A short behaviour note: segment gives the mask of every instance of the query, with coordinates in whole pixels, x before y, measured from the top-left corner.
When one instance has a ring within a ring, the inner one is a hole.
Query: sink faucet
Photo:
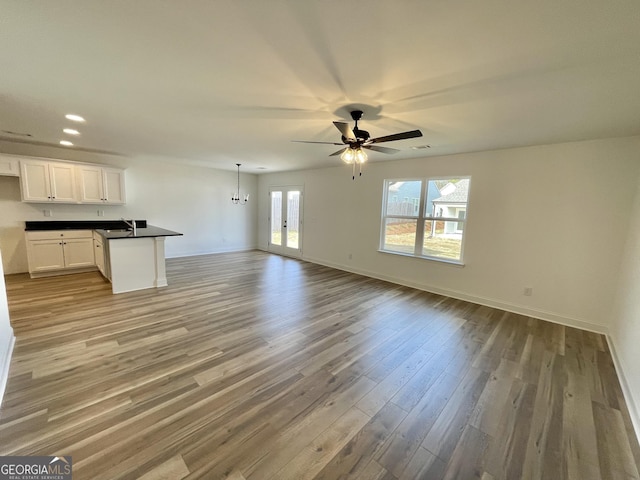
[[[121,218],[121,219],[128,227],[132,229],[133,235],[135,237],[137,232],[136,223],[137,222],[133,219],[129,220],[129,221],[124,218]]]

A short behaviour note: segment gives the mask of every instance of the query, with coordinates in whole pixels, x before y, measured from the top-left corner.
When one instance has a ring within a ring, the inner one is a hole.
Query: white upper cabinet
[[[80,202],[85,203],[110,204],[124,204],[126,201],[124,183],[124,171],[120,169],[103,167],[92,165],[80,165],[76,167],[79,186]]]
[[[12,176],[17,177],[20,175],[19,166],[19,159],[13,156],[0,154],[0,176]]]
[[[53,162],[31,159],[20,161],[21,176],[21,184],[22,200],[25,202],[43,202],[78,203],[78,197],[76,191],[75,173],[73,164]]]
[[[104,191],[102,179],[102,168],[97,166],[82,165],[77,167],[77,174],[79,182],[79,189],[80,201],[88,203],[104,203]]]
[[[125,204],[126,202],[125,186],[124,171],[120,169],[110,168],[102,168],[105,188],[105,202],[111,204]]]
[[[43,203],[47,202],[99,204],[126,204],[124,170],[111,167],[35,158],[21,157],[19,163],[19,173],[21,184],[22,201]],[[3,162],[4,158],[0,157],[0,175]]]

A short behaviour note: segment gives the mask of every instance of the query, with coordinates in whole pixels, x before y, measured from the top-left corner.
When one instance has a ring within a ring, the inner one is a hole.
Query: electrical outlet
[[[352,256],[351,252],[348,256],[348,259],[351,260],[352,260]]]
[[[46,210],[43,210],[43,213],[45,217],[51,217],[52,215],[52,210],[48,209],[44,209]]]
[[[98,209],[97,214],[99,217],[104,216],[104,210],[99,210]]]
[[[531,287],[525,287],[524,290],[524,295],[527,296],[532,296],[533,292],[533,288]]]

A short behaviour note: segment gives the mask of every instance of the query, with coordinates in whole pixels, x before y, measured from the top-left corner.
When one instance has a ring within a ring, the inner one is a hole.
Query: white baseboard
[[[635,432],[639,442],[640,442],[640,406],[635,400],[632,392],[629,386],[623,365],[617,353],[615,346],[615,339],[608,335],[607,336],[607,340],[616,371],[618,375],[623,393]]]
[[[246,247],[223,249],[219,249],[211,251],[206,251],[194,253],[177,253],[165,256],[165,258],[184,258],[198,256],[216,254],[226,253],[243,252],[258,250],[258,246],[244,246]]]
[[[0,351],[2,354],[0,357],[0,409],[1,407],[4,394],[7,384],[9,373],[9,369],[13,350],[15,343],[15,337],[12,333],[11,336],[4,352]]]

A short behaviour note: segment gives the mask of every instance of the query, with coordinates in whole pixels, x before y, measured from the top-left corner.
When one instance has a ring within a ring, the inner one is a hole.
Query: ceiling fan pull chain
[[[362,163],[359,163],[359,175],[361,178],[362,174]]]
[[[352,165],[352,180],[355,180],[355,161]]]

